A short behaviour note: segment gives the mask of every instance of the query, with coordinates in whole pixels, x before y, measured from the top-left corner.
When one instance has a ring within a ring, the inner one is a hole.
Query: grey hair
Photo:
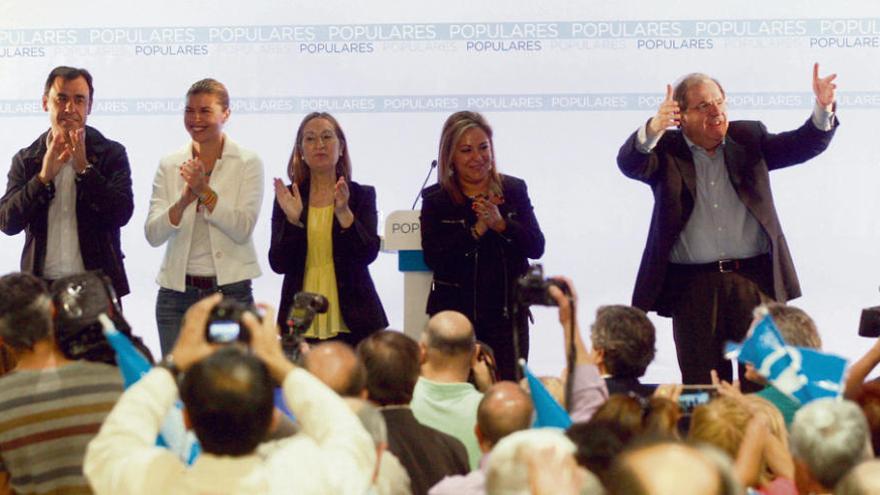
[[[725,92],[722,86],[718,80],[704,73],[691,73],[684,76],[677,81],[674,87],[673,94],[673,98],[678,104],[682,113],[687,110],[687,95],[690,89],[697,85],[712,82],[716,84],[721,92],[722,96],[725,96]]]
[[[831,489],[845,476],[847,472],[861,461],[872,457],[867,421],[858,405],[851,401],[826,398],[811,402],[799,410],[796,414],[790,430],[790,445],[793,456],[804,462],[815,479],[825,487]]]
[[[552,448],[554,456],[560,458],[573,455],[576,450],[575,445],[567,438],[562,430],[551,428],[541,428],[517,431],[501,439],[491,451],[486,477],[486,494],[491,495],[530,495],[528,461],[529,455],[546,448]]]

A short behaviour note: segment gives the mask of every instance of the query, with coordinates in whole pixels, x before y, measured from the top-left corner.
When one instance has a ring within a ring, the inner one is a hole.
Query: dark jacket
[[[443,310],[456,310],[466,315],[473,322],[510,317],[514,298],[513,289],[517,279],[527,271],[529,258],[536,259],[543,255],[545,242],[530,201],[525,181],[506,175],[502,177],[503,203],[498,206],[500,213],[507,223],[507,228],[501,235],[489,229],[478,241],[473,238],[471,229],[477,221],[469,200],[460,205],[455,203],[450,195],[436,183],[422,191],[421,232],[425,263],[433,270],[433,282],[427,305],[427,313],[432,315]]]
[[[387,327],[388,321],[367,267],[378,255],[380,242],[377,231],[376,193],[373,187],[350,182],[349,206],[355,218],[354,222],[348,229],[342,229],[334,215],[332,231],[333,255],[341,314],[346,325],[355,337],[363,338],[372,332]],[[296,226],[288,222],[285,214],[276,201],[273,207],[271,241],[269,256],[270,267],[277,273],[284,275],[277,322],[284,327],[294,295],[302,290],[305,271],[308,240],[307,236],[309,188],[309,182],[300,185],[304,209],[300,219],[303,227]]]
[[[94,128],[86,127],[86,145],[87,159],[93,168],[76,179],[76,210],[79,242],[85,270],[100,269],[112,280],[117,296],[129,294],[129,287],[123,264],[124,255],[120,243],[120,228],[127,224],[133,213],[133,195],[129,162],[123,145],[106,138]],[[6,192],[0,201],[0,230],[9,235],[14,235],[24,230],[26,235],[21,261],[21,270],[42,276],[45,259],[49,205],[54,196],[54,185],[44,186],[37,177],[47,150],[45,132],[28,147],[21,150],[14,156],[9,173]]]
[[[413,495],[424,495],[433,486],[446,476],[467,474],[470,470],[466,449],[460,440],[447,434],[419,423],[408,407],[382,409],[382,414],[386,422],[388,435],[388,450],[397,457],[409,474]]]
[[[646,311],[655,310],[661,315],[668,316],[676,288],[664,284],[671,250],[694,208],[696,193],[696,172],[692,154],[680,131],[667,131],[650,154],[638,151],[636,134],[631,135],[620,149],[617,160],[619,168],[626,176],[647,183],[652,189],[655,201],[647,242],[643,254],[632,299],[633,305]],[[770,134],[762,123],[754,121],[735,121],[730,123],[723,151],[731,182],[740,199],[764,230],[771,244],[773,295],[775,300],[783,302],[800,296],[801,291],[789,250],[779,222],[770,188],[769,171],[805,162],[825,150],[833,137],[837,124],[828,132],[820,130],[809,120],[796,130],[775,134]]]

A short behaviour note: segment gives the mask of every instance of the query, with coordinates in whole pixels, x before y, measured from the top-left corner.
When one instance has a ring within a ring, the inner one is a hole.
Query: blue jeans
[[[202,299],[215,293],[219,292],[249,307],[253,307],[254,303],[250,279],[234,283],[206,289],[187,286],[184,293],[161,287],[158,293],[156,305],[156,317],[162,355],[165,355],[171,351],[177,339],[182,321],[184,315],[190,306]]]

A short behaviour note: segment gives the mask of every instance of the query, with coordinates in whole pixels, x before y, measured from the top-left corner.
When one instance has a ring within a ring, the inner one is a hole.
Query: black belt
[[[725,259],[703,264],[687,264],[671,263],[672,268],[681,272],[688,273],[700,272],[701,273],[727,273],[759,270],[769,262],[769,255],[763,254],[758,256],[742,259]]]
[[[213,289],[217,287],[217,281],[216,277],[211,277],[197,276],[185,275],[185,285],[193,287],[200,289]]]

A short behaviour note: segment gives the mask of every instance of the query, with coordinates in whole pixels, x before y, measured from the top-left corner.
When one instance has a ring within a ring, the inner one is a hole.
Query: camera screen
[[[209,337],[210,341],[220,343],[230,343],[236,341],[239,336],[240,328],[238,322],[232,321],[214,321],[209,328]]]
[[[697,392],[687,392],[680,395],[679,400],[679,404],[683,413],[688,414],[692,412],[695,407],[709,402],[711,398],[710,393],[706,391],[699,391]]]

